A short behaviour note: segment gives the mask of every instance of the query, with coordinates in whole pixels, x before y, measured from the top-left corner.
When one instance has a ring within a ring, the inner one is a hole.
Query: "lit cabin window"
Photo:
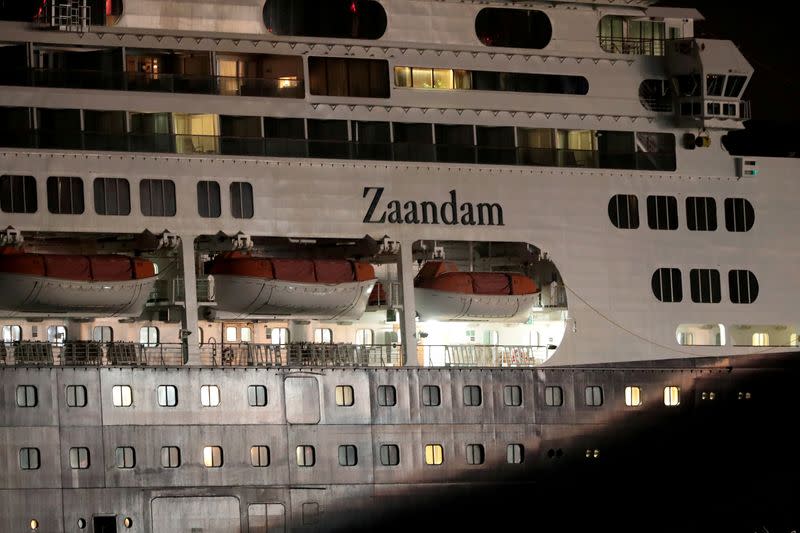
[[[280,345],[284,345],[289,344],[290,340],[290,333],[288,328],[272,328],[270,331],[270,338],[271,344]]]
[[[395,86],[403,88],[453,90],[471,90],[517,92],[530,93],[587,95],[589,88],[588,80],[582,76],[577,76],[474,70],[476,71],[397,66],[394,72]]]
[[[587,386],[585,389],[585,405],[595,407],[603,405],[603,392],[602,387],[598,386]]]
[[[248,405],[255,407],[262,407],[267,405],[268,401],[267,390],[266,386],[262,385],[252,385],[248,387]]]
[[[425,446],[425,463],[428,465],[441,465],[443,462],[443,449],[442,445],[438,444],[429,444]]]
[[[373,330],[369,329],[359,329],[356,331],[355,344],[360,345],[370,345],[374,344],[374,334]]]
[[[74,447],[69,449],[69,460],[70,468],[74,470],[83,469],[88,469],[90,465],[90,456],[89,449],[85,447]]]
[[[614,226],[621,229],[637,229],[639,224],[638,199],[636,195],[629,195],[619,194],[612,197],[609,202],[608,208],[609,218]]]
[[[161,464],[163,468],[179,468],[181,464],[181,457],[180,448],[175,446],[166,446],[161,448]]]
[[[201,404],[205,407],[217,407],[220,403],[220,398],[219,387],[215,385],[202,385],[201,388]]]
[[[21,326],[15,325],[6,325],[2,327],[2,342],[5,344],[9,344],[20,341],[22,337],[22,330]]]
[[[36,185],[36,181],[33,176],[11,175],[2,175],[0,178],[0,209],[6,213],[35,213],[38,208]]]
[[[752,346],[770,346],[769,334],[764,332],[757,332],[752,334]]]
[[[67,330],[65,326],[48,326],[47,330],[47,334],[48,342],[57,346],[63,346],[67,338]]]
[[[388,385],[382,385],[378,387],[377,392],[378,406],[392,406],[396,405],[396,390],[394,386]]]
[[[374,40],[380,38],[386,32],[387,18],[385,10],[379,2],[372,0],[328,0],[321,2],[314,0],[266,0],[263,10],[264,24],[269,32],[276,35]]]
[[[686,197],[687,226],[690,231],[716,231],[717,227],[716,202],[713,197]]]
[[[335,400],[337,406],[352,406],[354,403],[354,394],[353,387],[348,385],[341,385],[335,387]]]
[[[176,204],[175,185],[172,180],[157,180],[145,179],[140,182],[140,206],[142,215],[146,216],[167,217],[175,216],[176,212]]]
[[[789,345],[794,347],[798,346],[798,334],[796,333],[792,333],[791,332],[790,337]]]
[[[237,335],[238,331],[236,326],[227,326],[225,329],[225,341],[230,343],[234,343],[238,341]]]
[[[254,201],[252,185],[246,182],[233,182],[230,186],[230,191],[231,213],[234,218],[243,219],[249,219],[254,217]]]
[[[399,451],[399,447],[394,444],[385,444],[380,446],[380,461],[383,466],[395,466],[399,464],[400,460]]]
[[[58,177],[52,176],[47,179],[47,188],[48,208],[51,214],[83,214],[84,210],[84,203],[83,180],[78,177]]]
[[[203,450],[203,462],[205,467],[210,468],[219,468],[223,466],[223,449],[219,446],[206,446]]]
[[[548,406],[559,406],[563,405],[563,392],[561,386],[546,386],[545,389],[545,404]]]
[[[664,404],[667,406],[676,406],[680,404],[680,388],[676,386],[668,386],[664,388]]]
[[[676,268],[660,268],[654,272],[651,281],[653,293],[658,300],[664,302],[682,302],[682,279],[680,270]]]
[[[175,407],[178,403],[178,394],[177,387],[173,385],[161,385],[157,387],[158,405],[162,407]]]
[[[726,226],[727,231],[732,232],[746,232],[751,230],[754,224],[754,208],[750,201],[743,198],[727,198],[724,202]]]
[[[745,270],[729,270],[729,294],[732,303],[736,303],[747,304],[752,303],[758,298],[759,286],[756,276],[752,272]]]
[[[552,25],[547,15],[543,11],[505,8],[483,8],[476,17],[475,28],[477,37],[485,46],[533,49],[541,49],[546,47],[550,42],[552,35]]]
[[[356,445],[340,445],[338,448],[339,466],[354,466],[358,463],[357,450]]]
[[[130,185],[128,180],[123,178],[96,178],[93,183],[95,212],[99,215],[122,216],[127,216],[131,213]]]
[[[135,467],[136,461],[134,447],[117,447],[115,451],[115,457],[116,467],[119,469],[131,469]]]
[[[422,387],[422,402],[424,406],[439,406],[441,402],[440,388],[435,385],[426,385]]]
[[[599,24],[599,44],[604,51],[617,54],[633,54],[661,56],[665,55],[666,24],[662,21],[642,20],[634,20],[630,18],[616,15],[603,16]]]
[[[678,226],[677,201],[675,197],[671,196],[654,196],[652,195],[647,197],[648,224],[650,229],[659,230],[677,230]]]
[[[65,388],[67,406],[81,408],[87,406],[87,394],[86,387],[82,385],[70,385]]]
[[[19,452],[19,465],[21,470],[36,470],[40,468],[40,452],[38,448],[21,448]]]
[[[315,450],[313,446],[307,445],[301,445],[296,447],[296,461],[298,466],[303,467],[313,467],[315,463]]]
[[[130,407],[132,404],[132,388],[127,385],[116,385],[112,387],[112,402],[115,407]]]
[[[524,460],[524,446],[521,444],[509,444],[507,447],[507,463],[512,464],[521,464]]]
[[[332,343],[332,339],[333,337],[331,329],[316,328],[314,332],[314,343],[326,343],[328,344]]]
[[[641,395],[641,391],[640,387],[636,386],[627,386],[625,389],[625,402],[627,406],[636,407],[642,405]]]
[[[479,444],[466,444],[466,460],[467,464],[472,465],[482,465],[485,461],[485,451],[483,445]]]
[[[109,326],[94,326],[92,333],[92,339],[96,342],[105,343],[109,343],[113,342],[114,337],[113,333],[113,329]]]
[[[504,386],[504,404],[507,406],[522,406],[522,390],[520,386]]]
[[[240,338],[241,342],[252,342],[252,328],[248,327],[241,327],[239,331]]]
[[[482,397],[481,390],[480,386],[468,385],[463,387],[463,398],[465,406],[480,406],[482,403]]]
[[[721,299],[720,278],[719,271],[714,269],[692,269],[690,272],[690,280],[692,301],[696,303],[719,303]]]
[[[250,453],[251,465],[254,467],[268,467],[270,463],[270,450],[268,446],[264,445],[258,446],[252,446],[250,449]]]
[[[181,154],[206,153],[219,153],[219,116],[214,114],[202,114],[172,113],[173,127],[175,146],[175,152]]]
[[[155,347],[159,345],[159,331],[157,327],[149,326],[140,328],[139,341],[142,346],[147,347]]]
[[[38,394],[36,386],[28,385],[19,385],[16,389],[16,402],[18,407],[35,407],[38,403]]]

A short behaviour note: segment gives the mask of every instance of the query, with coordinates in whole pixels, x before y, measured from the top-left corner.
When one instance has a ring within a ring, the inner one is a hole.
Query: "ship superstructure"
[[[598,461],[617,446],[603,434],[616,417],[638,410],[681,422],[706,400],[747,404],[756,392],[742,380],[756,360],[779,366],[798,346],[793,205],[797,164],[790,160],[730,156],[723,137],[751,116],[743,94],[753,70],[732,42],[694,38],[697,10],[656,7],[650,2],[470,2],[415,0],[287,1],[46,0],[30,22],[0,22],[0,208],[0,304],[4,461],[0,522],[6,530],[254,531],[325,530],[352,519],[351,511],[410,500],[440,486],[522,486],[564,456]],[[61,503],[46,510],[35,503],[41,495]]]

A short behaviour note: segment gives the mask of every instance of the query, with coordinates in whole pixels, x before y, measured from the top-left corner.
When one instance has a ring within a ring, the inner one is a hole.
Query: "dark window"
[[[263,11],[264,23],[268,31],[276,35],[362,39],[377,40],[386,32],[387,20],[385,11],[379,2],[372,0],[326,0],[322,2],[315,0],[266,0]]]
[[[263,385],[252,385],[248,387],[248,402],[250,406],[255,406],[262,407],[267,405],[268,401],[267,388]]]
[[[254,214],[254,202],[252,184],[245,182],[233,182],[230,186],[231,213],[234,218],[245,219],[253,218]]]
[[[135,459],[135,451],[133,447],[117,447],[115,451],[115,455],[116,467],[119,469],[129,469],[134,468],[136,460]]]
[[[503,8],[484,8],[477,14],[475,26],[478,39],[486,46],[539,49],[546,47],[550,42],[552,35],[552,26],[546,14],[541,11]]]
[[[468,385],[463,387],[463,398],[465,406],[480,406],[482,402],[481,386]]]
[[[36,182],[35,178],[31,176],[11,175],[2,175],[0,178],[0,207],[4,213],[33,213],[37,211],[38,207],[36,187]]]
[[[754,224],[754,209],[752,205],[748,200],[741,198],[726,198],[724,204],[725,208],[726,230],[733,232],[746,232],[750,230]]]
[[[214,181],[199,181],[197,184],[197,197],[198,213],[201,217],[208,218],[218,218],[221,214],[220,188],[218,183]]]
[[[580,76],[544,74],[489,71],[470,71],[471,79],[471,89],[476,90],[555,94],[586,95],[589,89],[589,84],[587,78]]]
[[[588,406],[601,406],[603,403],[603,392],[602,387],[598,386],[587,386],[585,389],[585,404]]]
[[[660,268],[653,273],[652,280],[652,289],[654,294],[657,299],[663,302],[682,302],[682,278],[680,270],[676,268]]]
[[[524,446],[521,444],[509,444],[507,447],[507,462],[510,464],[518,464],[524,462]]]
[[[394,137],[393,149],[396,160],[415,161],[432,161],[436,160],[433,142],[433,129],[431,124],[419,123],[398,123],[394,122],[392,126]],[[436,213],[436,218],[438,221],[438,213]]]
[[[730,298],[732,303],[738,303],[747,304],[755,302],[758,296],[759,288],[758,282],[756,276],[751,272],[747,270],[729,270],[729,288]]]
[[[504,386],[504,404],[507,406],[522,406],[522,390],[520,386]]]
[[[78,177],[60,177],[50,176],[47,181],[47,187],[48,207],[50,212],[56,214],[82,214],[84,210],[83,183],[82,179]]]
[[[88,469],[90,465],[90,458],[89,449],[84,447],[74,447],[69,449],[69,461],[71,469]]]
[[[720,115],[721,113],[721,107],[720,103],[714,103],[711,102],[707,103],[707,115]]]
[[[270,450],[268,446],[263,445],[259,446],[252,446],[250,450],[251,465],[255,467],[265,467],[269,466],[270,462]]]
[[[392,406],[396,405],[396,390],[394,386],[388,385],[380,385],[377,391],[378,401],[378,405],[383,406]]]
[[[16,402],[18,407],[35,407],[38,403],[38,395],[36,386],[28,385],[19,385],[16,389]]]
[[[72,407],[85,407],[87,404],[87,395],[86,388],[81,385],[70,385],[66,387],[66,398],[67,406]]]
[[[721,96],[722,94],[726,76],[718,74],[706,74],[706,92],[708,96]]]
[[[338,447],[339,465],[342,466],[354,466],[358,463],[357,454],[357,450],[356,446],[352,445],[341,445]]]
[[[36,470],[40,468],[40,452],[38,448],[21,448],[19,452],[19,464],[21,470]]]
[[[479,465],[484,463],[485,459],[485,451],[483,445],[479,444],[468,444],[466,447],[466,460],[467,464],[472,465]]]
[[[181,456],[179,447],[173,446],[166,446],[161,448],[161,463],[162,467],[167,468],[176,468],[180,467],[181,461]]]
[[[545,404],[548,406],[559,406],[563,405],[563,392],[561,386],[547,386],[545,389]]]
[[[309,57],[309,75],[310,91],[311,95],[377,98],[386,98],[390,97],[389,88],[389,69],[387,61],[382,60],[345,58]]]
[[[130,186],[128,180],[123,178],[96,178],[94,181],[94,198],[95,212],[100,215],[116,215],[125,216],[129,215],[131,210],[130,199]]]
[[[609,202],[608,211],[610,219],[617,228],[624,229],[637,229],[639,225],[638,198],[634,195],[626,195],[620,194],[612,197]]]
[[[677,201],[675,197],[669,196],[648,196],[647,200],[648,218],[648,224],[650,229],[659,230],[676,230],[678,226]]]
[[[422,387],[422,401],[423,405],[428,406],[439,406],[441,402],[440,393],[440,388],[435,385],[426,385]]]
[[[305,127],[305,121],[301,118],[276,118],[266,117],[264,120],[264,133],[266,138],[275,139],[295,139],[300,140],[306,138]]]
[[[691,296],[694,303],[719,303],[721,300],[720,287],[720,278],[719,271],[714,269],[692,269],[690,272]]]
[[[145,216],[175,216],[176,212],[176,207],[175,186],[173,180],[157,180],[145,179],[140,182],[140,201],[142,214]]]
[[[746,76],[741,76],[729,75],[728,78],[727,83],[725,87],[724,94],[725,97],[738,97],[743,87],[746,82],[747,78]]]
[[[673,98],[672,85],[669,80],[655,79],[647,79],[642,81],[639,87],[639,96],[640,102],[644,108],[650,110],[658,112],[672,112]]]
[[[177,387],[173,385],[161,385],[157,387],[158,405],[164,407],[175,407],[178,402],[178,394]]]
[[[717,227],[716,204],[714,198],[708,197],[686,197],[687,225],[688,229],[694,231],[716,231]]]
[[[392,153],[390,127],[390,122],[372,122],[352,121],[353,139],[356,143],[357,152],[356,157],[361,159],[380,160],[392,160]]]
[[[395,466],[399,464],[399,446],[392,444],[385,445],[380,445],[380,460],[382,465],[387,466]]]

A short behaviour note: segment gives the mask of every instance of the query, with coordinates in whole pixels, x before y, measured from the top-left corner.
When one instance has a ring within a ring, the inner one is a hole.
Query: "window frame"
[[[379,450],[379,458],[382,466],[398,466],[400,463],[400,450],[398,444],[381,444]],[[391,462],[394,458],[395,462]]]
[[[41,454],[39,449],[35,447],[23,447],[19,449],[18,455],[19,467],[21,471],[39,470],[41,466]],[[36,461],[32,461],[33,457]]]
[[[131,407],[133,404],[133,390],[131,386],[122,384],[124,385],[112,385],[112,405],[115,407]]]
[[[604,398],[603,387],[599,385],[587,385],[585,388],[584,401],[584,405],[588,407],[598,407],[602,406],[604,402]]]
[[[223,448],[218,445],[211,445],[203,447],[203,464],[205,468],[222,468],[224,464],[224,455]]]
[[[229,198],[231,210],[231,217],[238,219],[253,219],[255,211],[255,201],[252,184],[248,182],[232,182],[229,187]],[[246,203],[249,198],[249,205]]]
[[[36,179],[34,176],[22,175],[2,174],[0,180],[0,209],[3,213],[16,214],[35,214],[38,210],[38,195]],[[16,199],[14,193],[16,188],[21,188],[22,191],[21,206],[17,205]],[[2,195],[7,189],[8,195]]]
[[[558,385],[546,385],[544,393],[545,401],[545,405],[549,407],[560,407],[564,405],[564,397],[563,388]]]
[[[117,469],[131,469],[135,468],[136,462],[136,458],[135,449],[129,445],[115,448],[115,465]]]
[[[180,468],[181,464],[181,452],[180,447],[176,446],[161,446],[161,467],[171,469]],[[177,459],[173,465],[173,458]],[[167,460],[165,463],[165,457]]]
[[[465,451],[466,455],[465,459],[467,464],[477,466],[481,465],[485,463],[485,449],[483,445],[478,443],[472,443],[466,444]]]
[[[423,385],[421,397],[422,397],[422,405],[429,407],[436,407],[441,405],[441,391],[439,385]]]
[[[358,463],[358,457],[357,446],[351,444],[338,445],[338,454],[339,466],[348,467],[356,466]]]
[[[197,213],[202,218],[220,218],[222,213],[222,208],[221,191],[219,182],[212,180],[201,180],[196,183]]]
[[[49,213],[59,215],[82,215],[85,211],[85,195],[82,178],[75,176],[49,176],[46,181],[46,185],[48,208]],[[67,193],[68,199],[62,197]],[[62,204],[69,204],[68,207]]]
[[[262,468],[269,467],[271,463],[271,452],[269,446],[265,445],[255,445],[250,447],[250,461],[252,467]]]
[[[379,385],[377,389],[377,402],[379,406],[386,407],[394,407],[397,403],[397,396],[396,389],[394,385]]]
[[[179,400],[177,386],[168,384],[157,386],[157,402],[160,407],[167,407],[169,408],[178,406]]]
[[[522,406],[522,387],[518,385],[504,385],[504,405],[511,407],[518,407]]]
[[[482,405],[482,391],[480,385],[463,385],[463,402],[464,406],[471,407],[477,407]]]
[[[296,447],[296,466],[303,468],[307,468],[314,467],[316,463],[316,454],[314,445],[301,444]]]
[[[130,182],[127,178],[107,177],[96,177],[93,181],[93,199],[95,214],[102,216],[129,216],[131,212]],[[113,205],[116,209],[109,209],[109,198],[113,196],[114,201]],[[114,183],[114,195],[109,192],[109,184]]]
[[[214,408],[219,406],[221,402],[221,392],[219,386],[214,384],[205,384],[200,387],[201,403],[202,407]]]
[[[37,407],[39,402],[38,393],[38,386],[34,385],[17,385],[15,392],[17,407],[24,408],[32,408]]]
[[[248,400],[248,405],[251,407],[265,407],[269,404],[268,390],[266,386],[261,384],[253,384],[248,386],[247,390]]]
[[[88,400],[86,386],[79,384],[70,384],[65,387],[65,399],[67,407],[76,408],[81,408],[86,407]]]

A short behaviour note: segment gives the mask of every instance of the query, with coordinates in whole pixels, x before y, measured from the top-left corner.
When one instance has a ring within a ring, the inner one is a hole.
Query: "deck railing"
[[[424,366],[437,367],[528,367],[542,364],[554,351],[556,346],[500,345],[487,345],[470,344],[466,345],[422,345],[417,348],[423,353]]]

